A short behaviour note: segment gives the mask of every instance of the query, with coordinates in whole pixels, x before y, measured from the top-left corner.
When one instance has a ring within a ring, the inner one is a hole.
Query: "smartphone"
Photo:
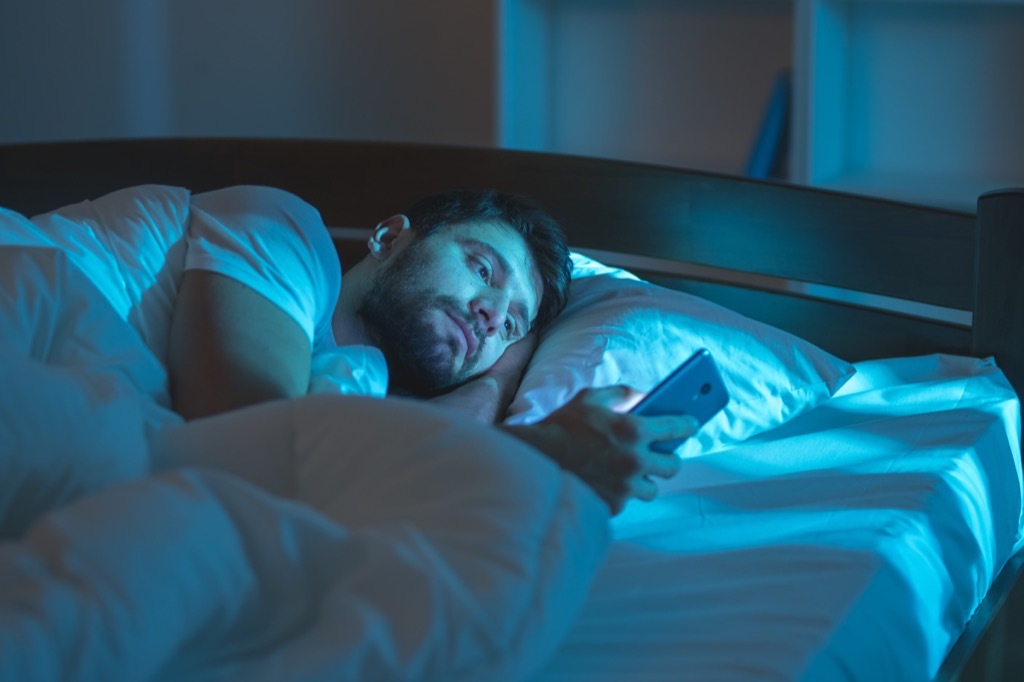
[[[706,349],[700,349],[685,361],[665,379],[649,392],[630,412],[634,414],[647,416],[688,414],[696,418],[700,425],[704,424],[725,407],[729,399],[727,390],[710,352]],[[672,453],[684,440],[676,439],[652,444],[652,449],[664,453]]]

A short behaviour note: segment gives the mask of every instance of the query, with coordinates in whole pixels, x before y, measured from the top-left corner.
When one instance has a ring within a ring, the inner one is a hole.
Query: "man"
[[[335,351],[369,347],[363,357],[369,374],[390,375],[389,391],[430,398],[494,424],[503,416],[536,342],[536,328],[551,320],[565,304],[571,267],[563,236],[555,220],[529,202],[497,192],[455,192],[429,197],[378,224],[369,238],[367,256],[342,277],[335,249],[316,209],[292,194],[266,187],[236,187],[193,195],[182,189],[151,186],[121,191],[32,221],[85,269],[93,261],[78,254],[83,243],[103,244],[90,275],[168,370],[173,409],[189,420],[268,401],[309,393],[319,360]],[[621,412],[639,397],[625,386],[585,391],[538,424],[501,427],[580,476],[617,512],[629,497],[651,499],[657,492],[651,477],[674,475],[680,465],[675,457],[650,451],[651,442],[691,436],[695,426],[690,418],[641,418]]]

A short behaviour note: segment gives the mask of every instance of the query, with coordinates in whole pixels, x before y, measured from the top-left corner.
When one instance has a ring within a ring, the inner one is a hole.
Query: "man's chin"
[[[420,397],[430,397],[445,393],[461,383],[452,370],[449,363],[444,367],[429,366],[424,362],[416,363],[388,362],[392,379],[392,389],[397,389],[403,393]]]

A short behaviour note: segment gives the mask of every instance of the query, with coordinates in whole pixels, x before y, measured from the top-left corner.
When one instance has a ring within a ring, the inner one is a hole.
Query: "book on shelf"
[[[776,76],[765,107],[760,128],[748,161],[747,175],[754,178],[782,178],[786,176],[786,167],[788,147],[790,110],[791,106],[791,76],[789,70],[784,70]]]

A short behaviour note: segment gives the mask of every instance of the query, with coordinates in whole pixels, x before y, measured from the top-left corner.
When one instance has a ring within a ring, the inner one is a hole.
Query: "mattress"
[[[653,504],[633,503],[613,522],[614,541],[582,612],[568,638],[535,682],[622,680],[930,680],[1009,556],[1021,546],[1020,407],[1007,381],[990,360],[935,355],[858,363],[856,375],[826,404],[741,445],[690,459]]]

